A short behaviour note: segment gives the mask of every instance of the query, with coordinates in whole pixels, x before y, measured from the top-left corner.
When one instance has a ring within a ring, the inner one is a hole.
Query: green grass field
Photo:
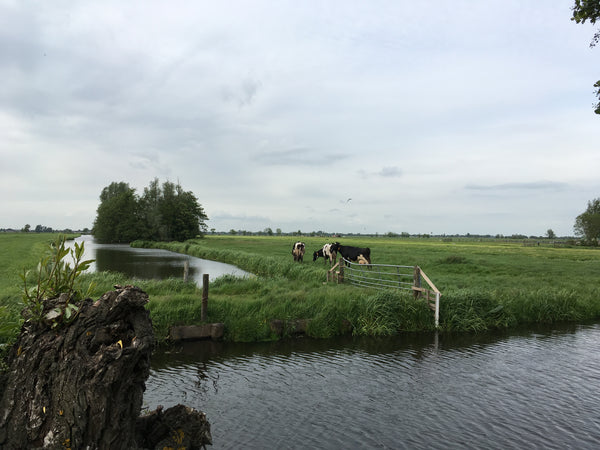
[[[372,263],[407,265],[419,265],[442,293],[440,313],[440,331],[480,332],[537,323],[551,323],[563,321],[586,322],[600,319],[600,289],[597,282],[600,274],[600,250],[585,248],[554,248],[549,245],[524,246],[522,242],[475,241],[459,240],[444,242],[439,239],[410,239],[379,237],[337,238],[342,244],[371,247]],[[271,320],[309,319],[308,334],[314,337],[327,337],[342,334],[350,322],[356,335],[386,335],[404,331],[428,331],[434,329],[433,314],[422,300],[415,300],[409,291],[382,291],[332,283],[324,284],[327,268],[322,259],[312,262],[312,252],[333,239],[314,237],[301,237],[308,247],[303,264],[293,262],[291,251],[295,237],[212,236],[183,243],[159,243],[135,242],[136,246],[152,246],[233,264],[258,276],[247,280],[228,277],[211,280],[209,297],[208,322],[225,322],[226,339],[234,341],[257,341],[277,338],[268,325]],[[171,325],[200,324],[201,292],[195,285],[177,280],[153,281],[127,280],[117,273],[86,274],[81,282],[95,281],[97,298],[115,284],[135,283],[147,291],[150,297],[149,307],[158,339],[165,338]],[[0,264],[1,282],[0,317],[5,325],[0,328],[0,339],[8,340],[19,320],[20,302],[20,273],[23,267],[33,268],[51,236],[31,234],[0,235],[0,244],[4,250]]]

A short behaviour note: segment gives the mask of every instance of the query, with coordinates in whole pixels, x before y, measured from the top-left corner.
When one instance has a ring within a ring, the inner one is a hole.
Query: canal
[[[342,338],[331,340],[300,339],[282,342],[256,344],[192,343],[156,352],[145,398],[146,406],[151,409],[182,403],[205,412],[211,424],[215,449],[310,449],[514,449],[533,448],[556,449],[596,449],[600,440],[600,358],[597,347],[600,340],[600,325],[588,325],[541,328],[508,334],[445,336],[432,334],[404,335],[388,338]]]
[[[87,269],[91,272],[100,271],[109,271],[120,272],[132,278],[149,279],[183,278],[186,261],[189,267],[188,272],[189,279],[195,281],[198,286],[202,286],[203,274],[209,274],[211,279],[228,274],[236,276],[250,276],[252,275],[232,265],[177,253],[161,249],[132,248],[127,244],[99,244],[89,235],[82,235],[73,242],[84,243],[85,254],[83,259],[92,259],[96,261]],[[73,246],[72,242],[67,244]]]

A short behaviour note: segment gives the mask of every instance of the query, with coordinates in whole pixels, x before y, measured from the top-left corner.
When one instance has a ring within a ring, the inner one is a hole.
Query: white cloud
[[[509,233],[542,234],[551,227],[559,234],[571,234],[574,219],[597,194],[599,119],[592,112],[592,86],[597,78],[597,51],[587,48],[594,29],[571,22],[569,4],[495,0],[483,3],[331,2],[327,3],[277,2],[104,2],[2,3],[0,11],[0,188],[22,187],[0,206],[0,227],[20,227],[37,219],[47,226],[80,228],[92,226],[101,189],[114,181],[126,181],[140,192],[153,179],[177,181],[196,194],[210,218],[209,228],[259,230],[270,228],[368,232]]]

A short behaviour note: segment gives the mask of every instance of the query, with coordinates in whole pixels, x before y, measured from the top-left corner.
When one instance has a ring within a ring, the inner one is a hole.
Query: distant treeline
[[[74,232],[71,228],[61,229],[54,229],[50,227],[42,225],[38,225],[32,229],[30,224],[26,224],[24,227],[19,230],[10,228],[0,228],[0,232],[24,232],[29,233],[27,232],[44,233],[56,233],[73,234]],[[85,234],[89,233],[89,229],[86,228],[82,230],[77,231]]]
[[[473,234],[469,233],[463,234],[436,234],[418,233],[412,234],[407,232],[395,233],[397,232],[377,233],[343,233],[323,231],[318,231],[302,232],[301,230],[290,232],[284,232],[280,229],[273,231],[270,227],[260,231],[237,230],[233,229],[226,231],[221,231],[211,228],[209,234],[218,235],[247,236],[291,236],[330,237],[351,237],[353,236],[399,238],[423,238],[450,239],[454,238],[459,239],[481,239],[504,240],[559,240],[576,239],[570,236],[558,237],[553,235],[551,236],[529,236],[520,234],[506,235],[499,234],[495,235],[487,234]]]

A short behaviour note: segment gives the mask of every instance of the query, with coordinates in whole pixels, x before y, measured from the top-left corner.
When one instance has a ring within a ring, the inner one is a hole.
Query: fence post
[[[186,259],[184,263],[183,281],[186,282],[188,281],[189,267],[189,260]]]
[[[201,315],[201,321],[204,322],[206,321],[207,313],[208,298],[209,284],[209,274],[203,274],[203,287],[202,292]]]
[[[414,267],[413,286],[417,288],[421,288],[421,282],[420,267],[416,265]],[[415,299],[417,299],[421,296],[421,292],[418,290],[414,290],[413,293]]]
[[[343,258],[344,257],[342,257],[340,262],[338,279],[338,283],[343,283],[344,279],[344,270],[345,262]]]

